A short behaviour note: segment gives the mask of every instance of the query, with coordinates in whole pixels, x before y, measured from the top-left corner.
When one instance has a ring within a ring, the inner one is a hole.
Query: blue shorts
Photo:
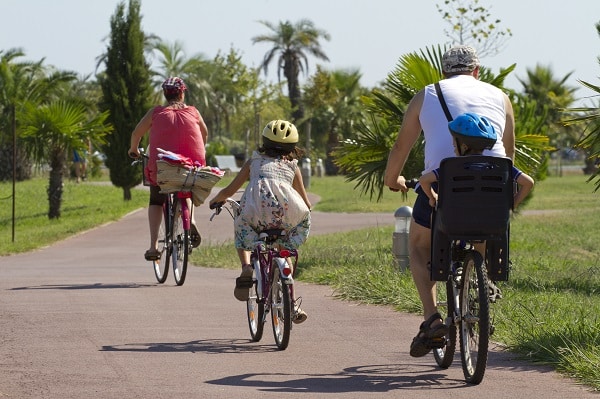
[[[417,193],[417,198],[415,201],[413,208],[412,216],[416,223],[424,227],[431,229],[431,217],[433,209],[429,204],[429,198],[425,194],[420,186],[414,191]],[[437,183],[433,183],[431,188],[437,191]]]

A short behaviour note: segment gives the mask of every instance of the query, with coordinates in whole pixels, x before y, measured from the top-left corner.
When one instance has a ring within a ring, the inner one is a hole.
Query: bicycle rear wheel
[[[254,281],[253,286],[250,290],[250,295],[246,303],[247,305],[247,316],[250,333],[252,341],[256,342],[260,341],[263,335],[264,325],[265,320],[264,315],[265,310],[264,299],[259,299],[258,290],[258,279],[263,277],[257,275],[255,267],[253,278]],[[258,260],[253,259],[253,263],[257,263]]]
[[[169,220],[169,206],[167,201],[163,206],[163,217],[159,228],[158,239],[158,250],[160,251],[161,255],[160,259],[152,261],[155,275],[157,282],[161,284],[165,282],[168,275],[169,265],[169,258],[170,254],[169,250],[169,236],[168,232]]]
[[[292,312],[291,305],[290,286],[282,282],[277,264],[272,265],[273,271],[273,279],[271,289],[271,315],[274,338],[277,346],[280,350],[286,349],[289,343],[291,327],[291,316]]]
[[[172,224],[172,257],[171,255],[172,264],[176,285],[180,286],[184,284],[186,276],[188,260],[189,250],[191,248],[190,237],[190,229],[184,230],[181,212],[182,214],[181,204],[178,199],[174,199],[174,208]]]
[[[489,301],[487,285],[487,272],[481,255],[475,251],[470,251],[465,257],[463,264],[463,273],[462,286],[460,294],[460,306],[461,312],[460,333],[461,355],[464,376],[467,382],[473,384],[479,384],[483,379],[487,363],[490,327],[489,310]]]
[[[448,326],[449,330],[446,336],[446,343],[444,347],[440,348],[434,348],[433,351],[434,357],[439,367],[446,369],[452,364],[454,357],[456,346],[457,330],[454,321],[455,298],[454,297],[454,283],[452,275],[446,282],[443,281],[437,282],[436,287],[438,300],[437,305],[439,313],[444,317],[444,321]]]

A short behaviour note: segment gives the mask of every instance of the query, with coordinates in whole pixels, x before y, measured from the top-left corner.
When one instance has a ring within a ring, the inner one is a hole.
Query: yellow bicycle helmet
[[[272,142],[284,144],[294,144],[298,143],[299,139],[298,131],[294,124],[284,120],[273,120],[266,125],[262,132],[262,136]]]

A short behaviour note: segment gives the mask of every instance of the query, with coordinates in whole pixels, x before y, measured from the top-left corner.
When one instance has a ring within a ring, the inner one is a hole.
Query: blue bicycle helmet
[[[457,140],[457,144],[465,144],[472,151],[482,151],[485,149],[492,149],[497,140],[497,136],[494,128],[490,123],[488,119],[473,113],[465,113],[460,115],[448,124],[449,129],[454,138]]]

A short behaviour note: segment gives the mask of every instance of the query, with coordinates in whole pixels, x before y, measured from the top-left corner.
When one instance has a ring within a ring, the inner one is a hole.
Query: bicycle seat
[[[259,238],[264,241],[268,243],[272,243],[281,238],[285,236],[286,236],[286,231],[283,229],[268,229],[261,231],[259,234]]]
[[[508,158],[485,156],[465,156],[444,159],[440,164],[438,184],[438,202],[432,218],[432,233],[431,276],[432,280],[446,280],[451,258],[450,245],[452,240],[486,241],[486,259],[490,268],[490,278],[495,281],[508,280],[508,252],[510,213],[513,203],[512,161]]]

